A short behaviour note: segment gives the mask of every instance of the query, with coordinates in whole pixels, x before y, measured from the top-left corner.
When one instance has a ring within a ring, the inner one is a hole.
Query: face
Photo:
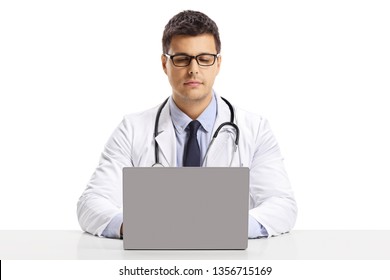
[[[195,59],[192,59],[190,65],[183,67],[176,67],[170,59],[163,55],[162,58],[162,64],[164,71],[167,75],[173,91],[173,98],[176,104],[189,104],[199,102],[208,104],[211,100],[214,81],[220,69],[221,57],[218,57],[213,66],[199,66]],[[194,56],[207,53],[210,54],[217,54],[214,38],[212,34],[201,34],[203,35],[192,36],[182,35],[172,37],[169,53],[170,55],[183,54]]]

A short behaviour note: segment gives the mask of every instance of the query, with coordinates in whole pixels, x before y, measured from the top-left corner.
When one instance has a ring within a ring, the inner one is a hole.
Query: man
[[[105,147],[99,165],[78,202],[78,218],[82,229],[95,235],[113,238],[120,238],[122,234],[122,168],[128,166],[152,166],[155,162],[155,142],[158,143],[160,161],[163,166],[245,166],[250,168],[250,189],[249,238],[278,235],[290,231],[295,223],[297,210],[293,194],[283,164],[283,160],[277,143],[266,120],[259,116],[235,108],[235,122],[240,129],[239,158],[230,152],[231,133],[221,133],[222,145],[213,144],[208,151],[212,135],[220,124],[229,120],[230,116],[229,106],[213,91],[214,81],[220,69],[222,59],[220,55],[221,44],[216,24],[204,14],[194,11],[184,11],[173,17],[166,25],[163,36],[163,54],[161,58],[163,70],[167,75],[172,88],[172,94],[167,103],[161,110],[157,137],[153,134],[158,107],[137,114],[127,115],[114,132]],[[188,130],[196,127],[191,136]]]

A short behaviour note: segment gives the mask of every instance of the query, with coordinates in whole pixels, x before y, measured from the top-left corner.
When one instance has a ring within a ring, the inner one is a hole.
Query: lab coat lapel
[[[233,166],[239,166],[239,162],[238,158],[237,153],[233,153],[235,148],[234,142],[236,134],[234,129],[230,126],[224,126],[219,132],[219,133],[213,144],[211,146],[207,157],[205,161],[205,166],[214,167],[220,166],[221,167],[227,167],[231,165],[231,161]],[[223,123],[230,121],[230,111],[228,105],[217,95],[217,116],[212,135],[213,136],[218,127]],[[232,161],[232,155],[234,154],[234,158],[233,163]]]
[[[161,113],[160,119],[158,127],[158,134],[155,138],[158,144],[159,148],[159,159],[161,164],[166,167],[176,167],[176,138],[174,129],[172,121],[170,116],[169,101],[164,107]]]

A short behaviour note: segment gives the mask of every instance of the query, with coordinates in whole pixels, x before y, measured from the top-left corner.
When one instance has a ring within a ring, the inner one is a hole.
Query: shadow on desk
[[[93,236],[87,233],[83,233],[80,237],[78,245],[78,259],[130,259],[143,260],[152,259],[173,260],[177,259],[186,260],[218,260],[251,259],[255,259],[260,258],[264,249],[269,246],[267,242],[263,242],[262,245],[263,250],[259,250],[258,246],[250,246],[256,244],[261,245],[261,239],[253,240],[249,240],[249,245],[247,250],[123,250],[123,240],[103,238]]]

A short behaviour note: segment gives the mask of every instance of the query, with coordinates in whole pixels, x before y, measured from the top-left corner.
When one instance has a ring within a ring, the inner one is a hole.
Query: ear
[[[166,65],[168,61],[168,59],[163,53],[161,56],[162,67],[165,73],[166,75],[167,73],[167,65]]]
[[[217,75],[219,73],[222,60],[222,56],[220,55],[217,59],[216,63],[217,69]]]

